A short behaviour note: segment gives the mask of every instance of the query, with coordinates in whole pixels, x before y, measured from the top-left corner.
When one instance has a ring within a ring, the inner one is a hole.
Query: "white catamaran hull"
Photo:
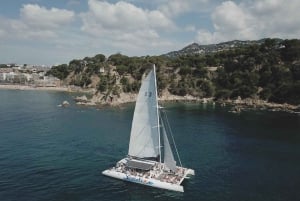
[[[149,178],[147,178],[136,176],[131,175],[120,172],[118,172],[114,170],[106,170],[101,173],[104,175],[118,179],[131,182],[149,186],[159,188],[164,189],[181,192],[184,192],[184,190],[183,186],[176,184],[169,183],[160,181],[160,180]],[[191,173],[194,170],[190,170]]]
[[[195,175],[195,171],[192,169],[185,168],[181,167],[177,167],[178,174],[170,174],[162,172],[152,167],[150,170],[144,172],[139,175],[127,170],[122,169],[120,166],[118,168],[114,167],[103,171],[102,174],[106,176],[112,177],[118,179],[131,182],[145,185],[158,188],[164,189],[181,192],[184,192],[184,189],[182,185],[180,185],[183,181],[185,179],[189,179],[189,176],[194,175]],[[116,164],[124,164],[128,162],[129,158],[125,158],[121,160]],[[169,180],[163,177],[167,175],[171,180],[170,180]],[[180,178],[178,179],[180,180],[174,181],[174,177]],[[156,165],[160,165],[162,166],[165,164],[161,164],[157,163]],[[142,161],[144,162],[149,164],[149,161]],[[149,175],[153,175],[150,178]],[[154,162],[150,162],[150,164],[152,163]],[[172,180],[172,176],[173,178],[173,182]]]

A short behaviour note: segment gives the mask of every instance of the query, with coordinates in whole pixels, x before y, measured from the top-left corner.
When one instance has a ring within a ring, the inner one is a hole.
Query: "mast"
[[[159,161],[161,164],[161,146],[160,131],[159,113],[158,98],[157,87],[156,72],[156,68],[154,63],[153,65],[153,69],[155,84],[154,82],[155,86],[156,100],[156,104],[155,108],[156,106],[157,121],[158,137],[159,153]]]

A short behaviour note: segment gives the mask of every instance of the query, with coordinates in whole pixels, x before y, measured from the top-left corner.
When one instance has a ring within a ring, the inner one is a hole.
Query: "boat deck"
[[[164,165],[163,163],[155,162],[151,168],[146,170],[142,170],[128,167],[126,163],[128,163],[127,159],[123,159],[117,163],[116,166],[111,168],[110,170],[114,170],[114,171],[126,174],[126,175],[137,176],[141,178],[148,179],[155,179],[160,181],[163,182],[180,185],[185,178],[187,178],[187,175],[192,173],[188,171],[189,169],[182,167],[177,167],[175,172],[167,171],[163,170]]]
[[[182,167],[177,167],[175,172],[168,171],[164,170],[164,164],[157,162],[153,162],[148,163],[148,166],[144,166],[146,169],[140,169],[128,167],[127,161],[131,159],[125,158],[118,162],[116,166],[102,172],[104,175],[123,180],[159,188],[176,191],[184,192],[183,186],[181,184],[185,178],[189,178],[188,175],[195,175],[194,170]],[[144,165],[138,165],[138,167],[142,167]],[[152,167],[149,169],[150,165]],[[131,165],[133,164],[128,163]]]

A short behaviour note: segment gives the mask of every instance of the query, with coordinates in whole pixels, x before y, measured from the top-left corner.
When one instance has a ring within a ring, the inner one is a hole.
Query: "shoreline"
[[[223,106],[231,106],[232,108],[231,112],[235,113],[239,113],[244,110],[249,109],[262,109],[272,111],[283,111],[291,113],[300,113],[300,105],[294,105],[283,103],[284,104],[268,102],[263,100],[247,98],[248,99],[241,99],[239,98],[235,100],[228,99],[226,100],[214,100],[214,97],[206,98],[202,98],[194,97],[189,95],[185,96],[181,96],[173,95],[168,92],[164,92],[163,95],[158,98],[159,102],[177,102],[186,103],[190,102],[195,103],[213,103],[213,104],[217,103]],[[87,99],[85,95],[81,96],[75,97],[76,104],[83,106],[92,106],[101,107],[105,106],[112,107],[116,107],[135,102],[137,94],[131,93],[122,93],[118,96],[112,96],[111,102],[103,98],[105,96],[103,94],[99,94],[95,95],[95,89],[83,89],[79,87],[71,86],[60,86],[62,87],[52,86],[47,87],[45,86],[15,85],[11,84],[0,84],[0,90],[4,89],[11,90],[22,90],[45,91],[70,92],[71,93],[75,92],[89,94],[94,94],[91,99]]]
[[[235,113],[239,113],[242,111],[250,109],[256,109],[272,111],[282,111],[292,113],[299,113],[300,109],[300,105],[293,105],[286,103],[277,103],[265,101],[266,100],[248,98],[244,99],[238,98],[234,100],[229,99],[227,100],[220,100],[216,101],[222,106],[226,106],[227,105],[232,107],[230,111],[231,112]]]
[[[281,111],[291,113],[300,113],[300,105],[293,105],[285,103],[282,104],[280,103],[267,102],[267,101],[259,99],[250,99],[252,98],[240,99],[240,98],[233,100],[229,99],[223,100],[215,100],[214,97],[206,98],[202,98],[194,97],[189,95],[185,96],[178,96],[167,93],[165,93],[161,96],[157,98],[160,103],[184,103],[207,104],[218,104],[223,107],[230,107],[229,112],[235,113],[239,113],[243,111],[249,110],[253,110],[257,109],[258,110],[277,111]],[[87,106],[104,107],[121,107],[124,105],[135,102],[137,94],[129,93],[122,93],[118,96],[112,96],[107,99],[103,98],[106,96],[100,94],[94,95],[91,99],[87,99],[86,96],[81,96],[75,97],[75,101],[77,105]]]

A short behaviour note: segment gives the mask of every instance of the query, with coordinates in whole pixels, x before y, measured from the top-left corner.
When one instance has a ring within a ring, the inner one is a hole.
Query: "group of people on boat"
[[[115,167],[112,167],[113,170],[129,175],[136,176],[141,178],[150,179],[156,179],[161,181],[164,182],[176,184],[180,184],[182,179],[184,176],[184,169],[179,167],[177,169],[175,173],[174,172],[162,171],[163,165],[158,163],[155,164],[152,169],[148,170],[148,171],[131,168],[127,167],[126,164],[122,163],[123,162],[118,162]]]

